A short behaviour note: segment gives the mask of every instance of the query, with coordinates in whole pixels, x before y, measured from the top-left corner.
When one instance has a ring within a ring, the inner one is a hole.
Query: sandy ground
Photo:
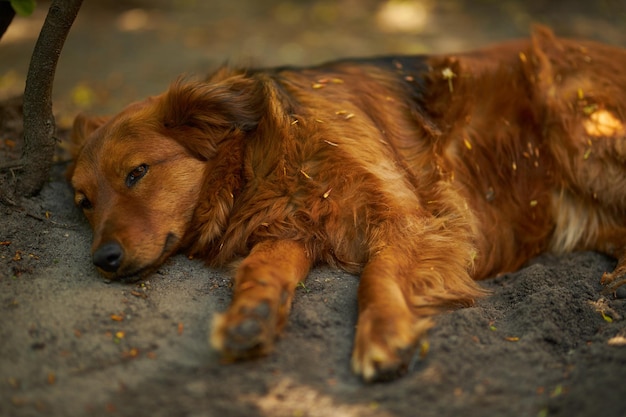
[[[349,362],[356,312],[357,277],[327,268],[316,269],[299,289],[291,318],[275,352],[265,359],[223,366],[207,344],[211,315],[226,308],[230,298],[229,275],[178,255],[146,281],[135,284],[106,283],[98,276],[89,259],[90,231],[73,204],[71,191],[63,178],[64,163],[58,163],[40,197],[0,205],[0,416],[103,416],[389,416],[626,416],[626,298],[601,297],[600,275],[615,266],[614,260],[592,253],[540,257],[522,270],[484,282],[493,294],[473,307],[442,315],[429,337],[430,350],[406,377],[392,383],[365,385],[350,373]],[[65,48],[57,73],[55,107],[60,125],[66,127],[79,109],[97,113],[115,111],[128,101],[161,91],[180,73],[202,74],[228,60],[266,65],[312,63],[338,57],[398,53],[452,52],[527,34],[531,22],[549,23],[560,35],[589,37],[626,47],[626,6],[623,1],[575,2],[458,1],[420,2],[395,14],[376,2],[351,0],[332,2],[226,1],[128,2],[125,8],[116,2],[86,1]],[[0,98],[21,90],[30,52],[47,5],[43,4],[33,17],[17,20],[0,44]],[[0,129],[0,162],[12,157],[17,144],[6,122]]]

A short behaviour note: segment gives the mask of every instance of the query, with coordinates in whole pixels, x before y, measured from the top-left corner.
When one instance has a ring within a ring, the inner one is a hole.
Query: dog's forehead
[[[122,114],[118,114],[92,132],[87,138],[82,148],[77,156],[75,168],[72,178],[72,183],[75,187],[80,186],[95,180],[95,178],[101,170],[102,163],[106,160],[111,158],[122,160],[126,159],[131,150],[127,149],[132,142],[133,134],[132,124],[127,115]]]
[[[88,158],[93,159],[106,154],[110,150],[122,151],[125,146],[133,146],[133,141],[145,135],[145,131],[154,127],[155,123],[150,104],[154,102],[153,98],[149,98],[144,101],[133,103],[126,107],[123,111],[112,117],[108,121],[91,133],[86,142],[82,154]]]
[[[143,117],[136,117],[132,114],[125,114],[116,116],[91,134],[77,158],[74,177],[92,177],[105,172],[112,174],[126,175],[126,171],[140,164],[150,164],[187,154],[183,146],[160,132],[156,121]]]
[[[129,137],[127,132],[125,132],[127,123],[123,120],[117,120],[114,118],[98,128],[90,134],[77,158],[77,165],[80,166],[86,163],[96,163],[101,156],[106,152],[108,147],[115,146],[117,142],[123,143],[124,139]]]

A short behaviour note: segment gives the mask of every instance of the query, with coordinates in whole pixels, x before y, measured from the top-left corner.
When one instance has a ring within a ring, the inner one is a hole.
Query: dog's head
[[[230,75],[224,79],[209,83],[177,81],[166,93],[129,106],[120,113],[110,118],[92,118],[78,116],[74,124],[73,139],[81,144],[71,171],[71,183],[75,191],[75,202],[84,212],[93,230],[92,254],[94,263],[104,275],[110,278],[141,277],[153,271],[169,256],[179,249],[187,233],[194,228],[192,221],[195,209],[203,195],[205,179],[220,146],[228,138],[244,135],[257,125],[262,109],[257,97],[262,96],[255,81],[243,75]]]

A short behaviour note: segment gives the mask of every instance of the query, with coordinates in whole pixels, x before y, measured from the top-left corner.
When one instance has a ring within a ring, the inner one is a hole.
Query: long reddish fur
[[[603,279],[613,289],[622,284],[626,267],[626,135],[622,121],[626,120],[626,51],[592,42],[557,39],[546,28],[537,28],[530,40],[510,42],[472,53],[397,60],[344,61],[308,69],[287,68],[267,70],[221,69],[204,82],[179,81],[139,110],[127,110],[114,135],[122,136],[126,125],[144,126],[181,144],[193,158],[206,163],[201,188],[186,230],[176,248],[218,267],[243,257],[236,271],[232,307],[215,321],[212,342],[227,358],[234,359],[268,353],[286,320],[295,287],[316,263],[326,263],[360,275],[358,322],[352,368],[368,380],[401,373],[420,338],[431,325],[429,317],[445,308],[469,305],[486,292],[474,281],[518,268],[535,255],[548,251],[597,250],[619,258],[617,270]]]

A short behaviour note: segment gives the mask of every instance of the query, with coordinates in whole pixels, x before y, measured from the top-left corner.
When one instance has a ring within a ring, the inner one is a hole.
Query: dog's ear
[[[88,116],[80,112],[76,117],[74,121],[72,130],[71,139],[72,143],[82,146],[88,136],[94,131],[101,126],[107,122],[111,118],[108,116],[104,116],[96,117]]]
[[[87,138],[91,133],[104,124],[111,118],[108,116],[93,117],[80,113],[75,118],[70,136],[70,142],[64,142],[62,146],[70,155],[72,162],[68,167],[66,172],[66,176],[69,180],[73,173],[75,165],[75,161]]]
[[[174,83],[161,99],[158,112],[162,125],[172,137],[188,148],[196,156],[202,159],[209,159],[214,155],[218,145],[226,138],[251,132],[257,127],[265,111],[266,101],[262,81],[243,74],[232,74],[206,82],[186,82],[180,79]]]

